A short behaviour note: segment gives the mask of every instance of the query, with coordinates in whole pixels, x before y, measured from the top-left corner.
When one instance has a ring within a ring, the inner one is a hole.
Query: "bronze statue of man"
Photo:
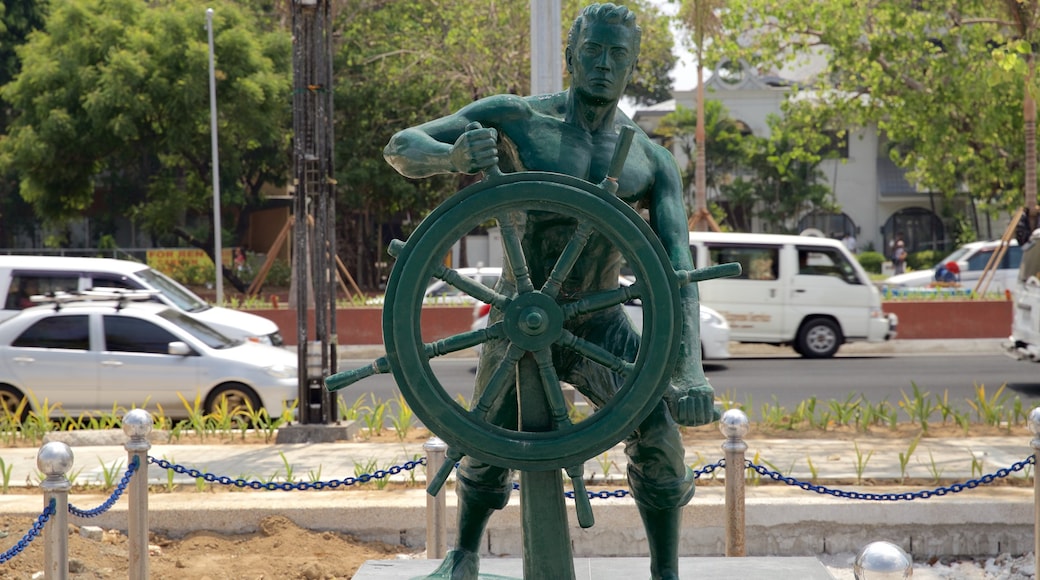
[[[661,240],[674,269],[692,270],[681,178],[675,160],[668,151],[652,142],[617,106],[637,62],[641,32],[628,8],[608,3],[588,5],[576,19],[567,37],[566,64],[572,87],[560,93],[537,96],[496,95],[473,102],[453,114],[397,133],[383,151],[387,161],[404,176],[418,178],[443,173],[475,173],[497,164],[504,172],[530,170],[558,172],[598,183],[605,177],[622,126],[634,127],[636,135],[619,180],[618,198],[648,212],[650,225]],[[703,425],[718,419],[713,390],[704,377],[700,359],[698,294],[696,283],[682,287],[682,346],[679,360],[663,400],[625,441],[629,484],[647,532],[653,579],[678,579],[678,544],[682,507],[693,497],[694,485],[677,425]],[[455,546],[432,578],[477,579],[480,541],[491,513],[507,504],[511,488],[509,470],[465,457],[458,470],[459,521]],[[593,291],[617,288],[621,264],[620,253],[608,242],[594,235],[558,296],[565,299]],[[527,217],[522,242],[536,288],[545,281],[575,224],[533,212]],[[638,349],[640,336],[619,305],[568,321],[566,329],[632,361]],[[560,379],[574,385],[593,405],[602,406],[624,382],[610,370],[564,349],[554,349],[553,361]],[[476,390],[480,392],[505,354],[500,340],[485,343],[478,369]],[[489,414],[489,421],[516,429],[517,411],[514,398],[504,396]],[[516,289],[509,268],[504,269],[500,290],[507,294]]]

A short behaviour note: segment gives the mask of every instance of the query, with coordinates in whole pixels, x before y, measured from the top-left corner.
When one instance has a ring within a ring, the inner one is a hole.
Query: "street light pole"
[[[209,55],[209,81],[210,103],[213,194],[214,250],[214,255],[216,286],[216,302],[219,306],[223,303],[222,238],[220,203],[219,168],[215,74],[213,32],[212,22],[214,10],[210,7],[206,12]]]

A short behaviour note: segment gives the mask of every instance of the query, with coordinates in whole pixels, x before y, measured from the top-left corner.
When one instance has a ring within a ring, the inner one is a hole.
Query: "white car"
[[[983,241],[964,244],[940,261],[932,269],[909,272],[889,277],[881,283],[881,289],[891,294],[897,295],[916,289],[931,287],[937,280],[936,271],[950,262],[956,263],[959,272],[957,276],[959,287],[969,291],[975,288],[983,271],[1000,245],[1001,241]],[[1012,238],[985,291],[990,292],[1003,292],[1007,289],[1014,289],[1019,266],[1022,258],[1022,252],[1016,240]]]
[[[725,318],[718,312],[711,308],[700,304],[700,331],[702,359],[707,360],[718,360],[731,358],[728,349],[730,339],[730,327]],[[477,330],[486,327],[491,305],[478,302],[474,309],[474,321],[470,329]],[[637,330],[642,330],[642,307],[638,299],[625,304],[624,308]],[[621,276],[619,280],[619,286],[628,286],[634,283],[631,279]]]
[[[479,301],[442,280],[434,280],[426,289],[424,293],[424,303],[451,304],[474,304]],[[480,282],[489,287],[494,288],[501,276],[501,267],[485,267],[469,268],[457,268],[456,270],[459,274]]]
[[[0,296],[5,296],[0,313],[0,320],[8,319],[30,304],[29,295],[81,291],[100,288],[153,291],[152,300],[165,304],[219,330],[228,336],[280,347],[283,343],[278,326],[269,319],[242,311],[211,305],[188,289],[160,272],[141,263],[118,259],[53,256],[0,256]]]
[[[164,415],[173,418],[186,417],[189,413],[178,394],[191,404],[198,396],[207,414],[218,408],[223,398],[228,401],[228,409],[245,408],[247,401],[257,413],[263,407],[273,418],[292,408],[297,397],[297,356],[289,350],[239,339],[231,339],[215,329],[175,309],[154,302],[134,301],[149,293],[124,293],[124,299],[112,300],[113,292],[58,293],[55,297],[34,297],[45,304],[27,308],[0,324],[0,406],[13,413],[23,398],[29,401],[22,417],[30,410],[39,413],[45,400],[51,407],[50,414],[75,417],[84,413],[110,413],[115,408],[146,408],[154,412],[160,404]]]

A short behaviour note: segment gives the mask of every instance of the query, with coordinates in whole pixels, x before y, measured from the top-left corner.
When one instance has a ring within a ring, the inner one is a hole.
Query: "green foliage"
[[[1040,38],[1036,23],[1037,2],[988,2],[981,0],[938,0],[921,9],[914,3],[899,1],[873,3],[845,0],[793,4],[768,0],[730,0],[722,16],[725,34],[712,45],[707,61],[714,63],[724,58],[743,59],[764,71],[793,69],[815,55],[817,73],[790,91],[791,100],[812,111],[814,118],[835,128],[877,127],[889,144],[890,157],[919,188],[947,196],[966,190],[981,209],[992,213],[1022,206],[1026,160],[1023,111],[1024,90],[1037,90],[1017,54],[1021,46],[1035,45]]]
[[[417,180],[405,180],[383,161],[382,150],[394,133],[453,112],[479,98],[501,93],[530,94],[530,2],[509,2],[416,0],[407,2],[375,2],[336,12],[337,42],[334,64],[336,86],[335,93],[337,212],[343,226],[338,239],[351,250],[343,253],[343,261],[362,287],[376,287],[381,273],[374,264],[389,261],[385,253],[385,229],[392,224],[407,235],[431,209],[474,178],[446,176]],[[642,102],[650,103],[668,99],[671,82],[667,75],[675,62],[668,20],[647,0],[622,1],[636,11],[642,33],[641,56],[626,94]],[[584,0],[562,1],[561,35],[564,40],[575,16],[588,2]]]
[[[720,215],[719,223],[733,231],[752,231],[751,215],[759,218],[768,232],[794,233],[793,216],[800,216],[813,211],[837,211],[833,195],[818,167],[830,138],[813,125],[814,120],[804,107],[789,106],[785,117],[771,116],[768,120],[771,132],[768,138],[743,133],[739,125],[719,101],[710,100],[705,103],[706,185],[709,191],[715,191],[729,203],[732,213]],[[676,110],[662,118],[657,130],[667,147],[677,147],[688,160],[682,169],[687,191],[687,205],[694,206],[694,181],[696,177],[696,112],[678,105]]]
[[[722,103],[714,99],[705,103],[705,137],[706,185],[709,190],[717,190],[727,178],[745,164],[747,157],[746,142],[739,126]],[[656,129],[657,134],[664,138],[663,144],[670,149],[677,147],[685,157],[688,163],[682,169],[688,206],[694,207],[694,187],[696,175],[696,141],[697,115],[695,111],[677,104],[675,111],[664,116]]]
[[[156,235],[167,234],[188,213],[210,220],[211,206],[208,50],[204,3],[194,0],[142,3],[135,0],[71,0],[54,3],[46,27],[18,49],[23,71],[1,90],[4,99],[16,114],[0,147],[0,168],[20,174],[21,193],[42,219],[57,222],[79,217],[91,207],[100,186],[107,207],[116,208]],[[223,214],[232,221],[260,204],[260,187],[283,180],[288,170],[288,145],[291,44],[287,32],[264,32],[254,16],[230,3],[222,3],[214,18],[222,203],[237,210]]]
[[[181,284],[198,286],[215,282],[215,266],[212,262],[180,261],[176,263],[165,273]]]
[[[882,265],[885,260],[884,254],[874,251],[864,251],[856,255],[859,262],[868,273],[877,274],[881,274],[882,270]]]
[[[935,250],[922,250],[915,252],[909,253],[907,257],[906,263],[909,268],[913,270],[923,270],[930,269],[936,265],[946,254]]]

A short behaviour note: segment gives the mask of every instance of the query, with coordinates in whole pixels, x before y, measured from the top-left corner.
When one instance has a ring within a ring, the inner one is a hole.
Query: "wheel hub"
[[[553,298],[539,291],[534,291],[517,296],[504,311],[505,329],[507,338],[518,346],[529,352],[549,347],[561,336],[564,316],[562,310]]]

